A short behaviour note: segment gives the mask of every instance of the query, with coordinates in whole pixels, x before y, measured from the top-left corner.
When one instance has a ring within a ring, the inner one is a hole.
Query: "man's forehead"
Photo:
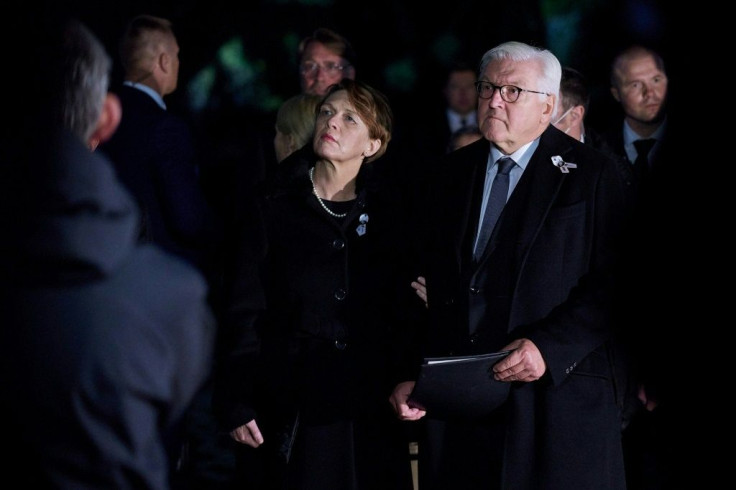
[[[331,60],[339,62],[342,59],[340,55],[331,50],[327,47],[321,43],[317,41],[312,41],[307,47],[304,53],[304,59],[310,59]]]
[[[502,59],[498,60],[492,60],[487,66],[483,75],[494,77],[496,80],[513,78],[519,80],[525,80],[530,77],[537,76],[536,68],[536,64],[531,60],[516,61],[511,59]]]

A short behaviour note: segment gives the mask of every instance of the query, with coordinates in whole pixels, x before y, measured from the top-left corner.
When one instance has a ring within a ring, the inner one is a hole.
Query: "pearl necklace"
[[[309,177],[312,184],[313,189],[313,193],[317,199],[322,208],[329,214],[334,217],[339,218],[344,218],[347,214],[347,212],[339,214],[334,212],[327,207],[323,201],[319,196],[317,192],[316,186],[313,179],[314,167],[309,169]]]

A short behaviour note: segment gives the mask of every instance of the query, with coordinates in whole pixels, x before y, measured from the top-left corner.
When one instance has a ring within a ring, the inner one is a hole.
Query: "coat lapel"
[[[482,139],[462,149],[463,156],[459,158],[451,158],[445,161],[444,166],[441,170],[441,178],[437,180],[441,185],[445,186],[449,192],[435,192],[434,196],[447,196],[447,201],[438,203],[445,221],[442,230],[453,237],[451,254],[452,254],[459,272],[463,258],[469,251],[469,237],[475,235],[479,218],[482,198],[482,189],[485,177],[486,166],[490,149],[490,144],[486,139]]]
[[[564,173],[552,163],[552,156],[559,155],[566,162],[572,147],[564,138],[570,138],[562,134],[555,134],[555,129],[551,126],[542,134],[539,144],[504,209],[499,223],[490,239],[489,244],[480,262],[482,264],[507,236],[514,241],[518,256],[524,256],[530,247],[568,174]]]

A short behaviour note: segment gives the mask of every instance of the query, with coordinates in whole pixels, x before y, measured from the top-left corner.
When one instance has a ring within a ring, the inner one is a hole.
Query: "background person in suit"
[[[123,85],[115,90],[122,103],[123,115],[119,129],[109,141],[100,147],[112,160],[121,180],[137,200],[142,210],[142,239],[155,243],[196,265],[212,279],[211,255],[220,238],[217,218],[206,200],[199,181],[192,134],[187,124],[180,118],[168,112],[163,97],[177,89],[179,70],[179,47],[170,20],[148,15],[140,15],[130,20],[120,41],[120,58],[125,72]]]
[[[616,55],[611,65],[610,80],[610,91],[615,100],[619,103],[623,113],[623,120],[607,130],[604,136],[612,150],[618,155],[625,158],[635,167],[639,153],[636,142],[639,140],[654,139],[654,144],[648,152],[646,168],[641,169],[633,168],[638,180],[655,168],[655,163],[661,142],[666,133],[667,111],[668,79],[663,59],[657,52],[650,48],[640,45],[631,45]]]
[[[476,111],[478,97],[474,86],[477,76],[475,69],[465,63],[459,62],[454,64],[447,70],[441,90],[441,103],[431,109],[430,113],[422,116],[421,120],[415,121],[416,125],[414,129],[414,148],[422,152],[429,158],[436,159],[442,156],[446,151],[450,142],[452,134],[467,127],[478,127]]]
[[[623,432],[623,443],[627,473],[627,489],[661,489],[674,470],[670,459],[672,440],[664,436],[665,423],[670,423],[674,408],[671,403],[662,410],[659,406],[661,394],[670,389],[666,396],[672,396],[670,381],[662,371],[662,365],[655,363],[666,355],[652,354],[656,339],[664,337],[658,324],[663,320],[652,318],[651,307],[656,304],[647,288],[656,280],[653,271],[657,271],[664,278],[669,277],[656,254],[665,242],[662,237],[671,237],[673,217],[680,203],[672,194],[683,192],[683,183],[675,175],[683,173],[674,156],[678,142],[668,136],[670,98],[664,60],[655,50],[641,45],[632,45],[620,51],[611,64],[611,94],[620,104],[624,117],[605,134],[622,162],[623,171],[634,184],[631,193],[635,208],[622,267],[625,279],[617,306],[621,328],[636,364],[627,399],[626,422]],[[639,142],[648,139],[654,140],[645,159],[641,159]],[[677,279],[670,278],[657,288],[673,297],[671,284],[678,284]],[[661,308],[653,310],[657,316],[664,314]],[[688,268],[692,265],[686,260],[681,267]]]
[[[26,103],[7,114],[21,125],[21,139],[11,142],[24,150],[16,159],[2,161],[0,216],[5,238],[0,256],[0,293],[2,381],[3,419],[9,421],[4,440],[14,448],[3,460],[3,474],[22,488],[63,488],[170,489],[170,471],[179,455],[176,443],[185,410],[210,373],[214,338],[214,319],[206,301],[207,285],[195,268],[151,245],[140,245],[137,239],[138,211],[134,200],[117,180],[109,160],[89,150],[113,133],[121,117],[118,98],[107,93],[111,61],[96,37],[81,22],[52,23],[36,13],[24,32],[29,38],[21,51],[31,66],[24,72],[28,78],[15,94],[27,94]],[[26,145],[31,140],[42,144]]]
[[[420,355],[410,350],[406,358],[471,354],[511,349],[511,354],[494,367],[494,379],[512,384],[507,402],[487,416],[471,420],[440,420],[406,403],[415,382],[398,383],[390,400],[401,420],[417,420],[427,416],[426,438],[419,442],[420,489],[468,488],[561,489],[580,488],[621,489],[626,485],[620,439],[621,421],[613,383],[613,363],[608,347],[611,331],[609,304],[612,266],[617,257],[614,245],[623,219],[623,194],[618,173],[607,157],[552,127],[562,68],[552,52],[511,41],[485,52],[480,65],[478,119],[485,138],[447,155],[431,175],[422,239],[428,310],[427,339]],[[493,200],[492,185],[503,157],[512,157],[507,202],[486,246],[476,246],[487,200]],[[416,367],[406,366],[403,379],[415,379]]]

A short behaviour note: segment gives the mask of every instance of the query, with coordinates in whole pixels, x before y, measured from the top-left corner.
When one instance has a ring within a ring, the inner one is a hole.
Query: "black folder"
[[[426,410],[428,416],[435,418],[479,418],[488,415],[505,401],[508,395],[511,383],[498,381],[493,378],[492,367],[508,355],[511,351],[501,351],[493,353],[465,356],[425,358],[414,388],[408,400],[410,406]]]

